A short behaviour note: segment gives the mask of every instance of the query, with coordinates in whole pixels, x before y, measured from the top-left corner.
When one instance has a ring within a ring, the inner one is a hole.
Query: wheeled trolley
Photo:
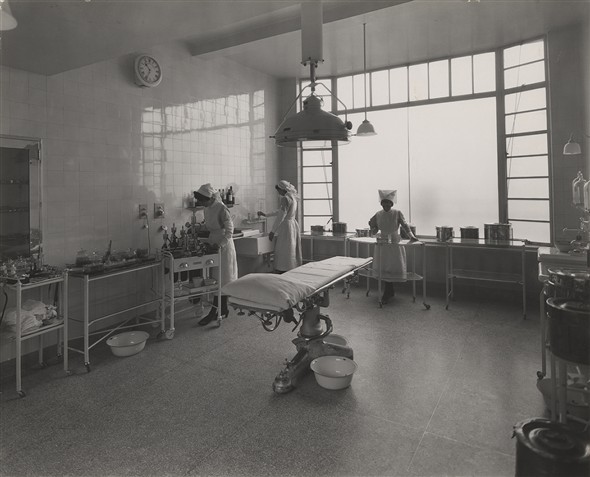
[[[425,252],[426,248],[424,243],[420,241],[414,242],[407,240],[403,240],[398,243],[393,243],[383,240],[378,240],[374,237],[353,237],[349,239],[350,245],[349,249],[352,250],[352,244],[355,244],[355,252],[357,257],[364,253],[360,250],[364,243],[367,249],[365,254],[372,256],[372,247],[403,247],[407,250],[406,257],[406,263],[411,264],[410,268],[411,270],[402,275],[396,276],[388,276],[386,280],[401,283],[411,281],[412,287],[413,301],[416,302],[416,281],[422,281],[422,302],[427,311],[430,307],[426,300],[426,259]],[[359,275],[367,277],[366,296],[370,295],[370,278],[376,279],[378,283],[379,307],[383,307],[382,296],[382,282],[384,278],[381,273],[382,267],[377,263],[377,270],[368,268],[359,271]],[[416,273],[416,255],[421,253],[422,263],[421,275]]]

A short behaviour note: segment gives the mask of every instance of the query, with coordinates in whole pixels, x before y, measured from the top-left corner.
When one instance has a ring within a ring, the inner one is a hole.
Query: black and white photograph
[[[590,0],[0,0],[0,477],[589,477],[590,469]]]

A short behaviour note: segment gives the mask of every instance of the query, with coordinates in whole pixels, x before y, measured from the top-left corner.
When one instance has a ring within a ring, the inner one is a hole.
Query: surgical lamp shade
[[[350,130],[352,126],[349,121],[343,122],[337,115],[321,110],[322,99],[313,93],[303,101],[303,110],[296,114],[287,118],[282,122],[274,136],[277,146],[290,147],[295,147],[300,146],[302,141],[309,142],[314,141],[321,142],[330,141],[335,141],[340,145],[344,145],[350,142]]]
[[[17,21],[12,14],[10,7],[7,0],[0,0],[0,31],[5,31],[14,29],[17,25]]]

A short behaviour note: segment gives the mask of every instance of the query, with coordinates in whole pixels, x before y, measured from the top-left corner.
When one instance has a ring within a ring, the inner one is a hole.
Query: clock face
[[[139,85],[144,86],[155,86],[159,84],[162,78],[162,71],[158,62],[153,58],[147,55],[143,55],[136,58],[135,63],[136,78]]]

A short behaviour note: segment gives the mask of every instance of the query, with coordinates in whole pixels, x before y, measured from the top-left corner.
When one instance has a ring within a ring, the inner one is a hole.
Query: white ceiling
[[[97,62],[144,51],[159,45],[181,43],[194,56],[225,57],[280,78],[309,75],[301,64],[300,1],[276,0],[9,0],[18,25],[16,29],[1,33],[0,64],[38,73],[50,75]],[[551,30],[582,22],[590,23],[590,0],[324,0],[323,48],[325,61],[317,70],[318,77],[359,72],[363,70],[362,23],[367,22],[367,68],[371,69],[482,50],[531,38]]]

